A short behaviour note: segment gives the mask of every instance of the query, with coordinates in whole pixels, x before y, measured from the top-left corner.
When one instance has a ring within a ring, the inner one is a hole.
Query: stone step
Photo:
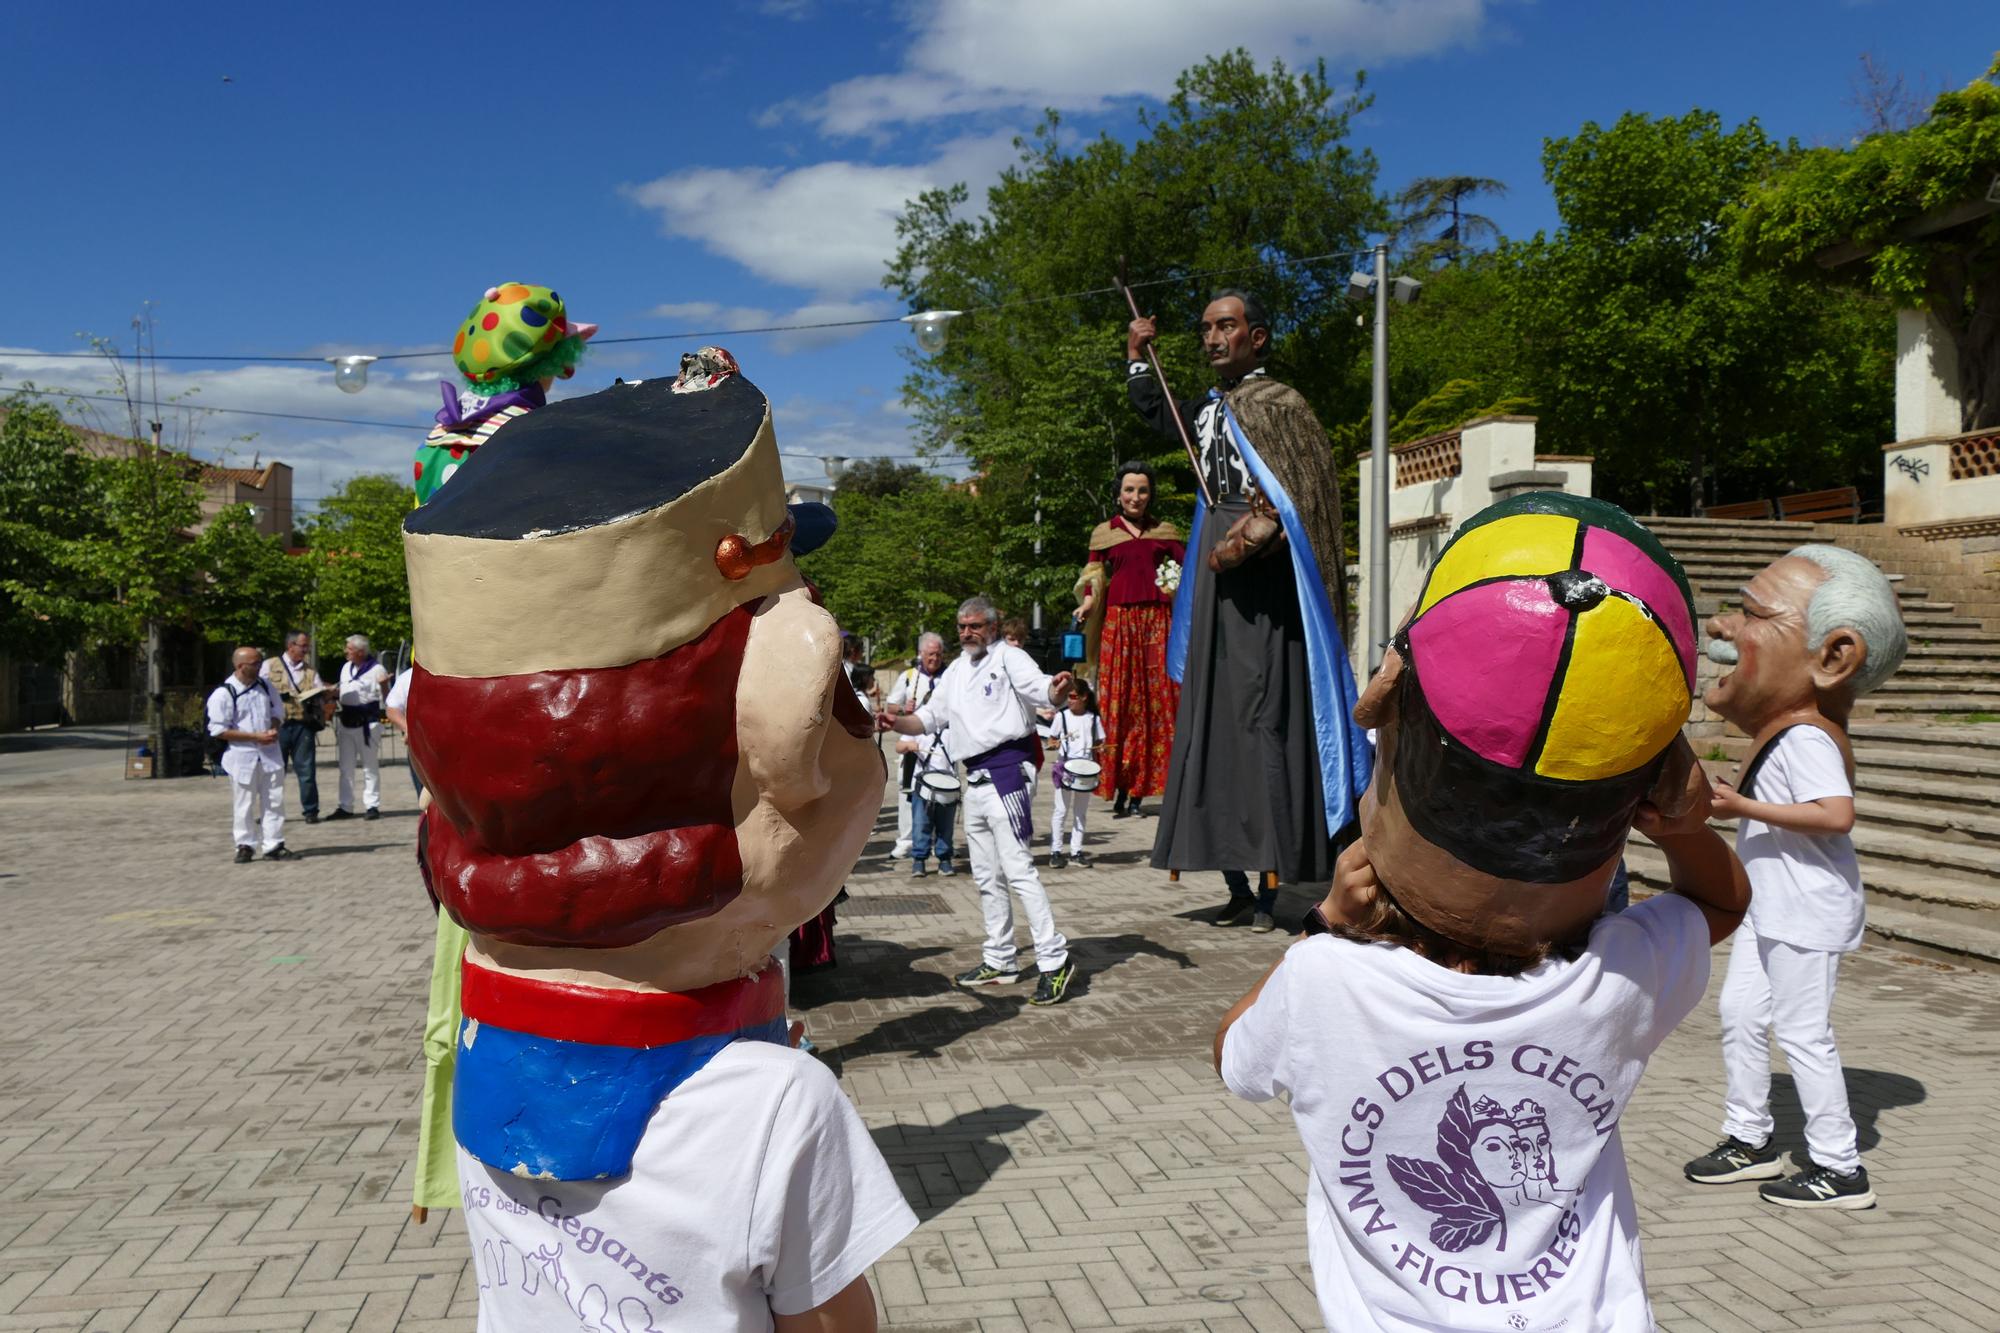
[[[1937,771],[1935,756],[1926,756],[1922,764],[1885,764],[1882,752],[1863,748],[1857,752],[1858,768],[1856,782],[1859,792],[1919,803],[1921,808],[1946,807],[1990,813],[2000,819],[2000,765],[1976,774],[1965,773],[1955,764],[1950,772]]]
[[[1988,800],[1984,805],[1939,798],[1926,788],[1934,784],[1902,780],[1905,792],[1884,791],[1896,783],[1884,781],[1880,784],[1858,775],[1859,796],[1856,803],[1858,825],[1906,831],[1943,841],[1987,848],[1994,853],[1992,867],[2000,883],[2000,812]],[[1990,793],[1990,786],[1983,784],[1966,784]]]
[[[1886,695],[1929,694],[1946,694],[2000,698],[2000,672],[1973,673],[1957,670],[1929,673],[1917,672],[1906,676],[1899,670],[1873,692],[1871,699]]]
[[[1890,680],[1920,679],[1937,681],[1948,678],[1961,678],[1969,680],[2000,680],[2000,662],[1986,655],[1968,653],[1938,652],[1925,648],[1913,647]]]
[[[1988,782],[1993,784],[1991,800],[2000,804],[2000,751],[1973,741],[1958,745],[1944,739],[1931,744],[1885,736],[1871,738],[1859,729],[1864,726],[1891,725],[1856,722],[1850,732],[1860,775],[1865,780],[1870,773],[1890,772],[1928,779],[1936,792],[1986,791]],[[1750,738],[1731,732],[1706,744],[1721,746],[1727,763],[1710,762],[1711,771],[1726,777],[1728,766],[1742,762],[1750,753]],[[1925,727],[1922,731],[1951,733],[1950,727]],[[1973,724],[1970,730],[1977,731],[1979,724]]]
[[[1897,866],[1972,885],[1991,896],[1991,906],[2000,910],[2000,848],[1988,843],[1953,841],[1905,826],[1870,822],[1857,805],[1857,821],[1851,836],[1867,877],[1869,865]],[[1734,839],[1736,820],[1711,820],[1712,826]]]
[[[2000,702],[1990,696],[1952,693],[1918,694],[1887,693],[1879,690],[1867,698],[1877,714],[1924,714],[1929,715],[1976,714],[1983,720],[2000,720]]]
[[[1886,863],[1872,865],[1865,852],[1861,858],[1867,930],[1875,940],[1892,946],[1987,966],[2000,966],[2000,891],[1978,881]],[[1626,862],[1636,889],[1663,890],[1669,886],[1664,855],[1640,837],[1627,845]]]
[[[1973,755],[1985,760],[2000,760],[2000,725],[1963,722],[1927,723],[1896,720],[1857,720],[1849,728],[1850,739],[1857,745],[1893,747],[1900,750],[1955,756]],[[1956,760],[1942,756],[1938,761],[1940,767]]]

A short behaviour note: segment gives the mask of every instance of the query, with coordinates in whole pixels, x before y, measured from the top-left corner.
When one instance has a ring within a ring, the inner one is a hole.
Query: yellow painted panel
[[[1559,686],[1558,704],[1536,770],[1540,775],[1569,780],[1591,780],[1629,772],[1657,754],[1685,722],[1692,706],[1682,668],[1665,634],[1638,607],[1618,597],[1610,597],[1578,617],[1570,660]]]
[[[1570,567],[1576,543],[1577,521],[1567,516],[1548,514],[1521,514],[1489,522],[1464,534],[1447,549],[1431,573],[1418,609],[1420,613],[1447,595],[1480,580],[1493,577],[1549,575]]]

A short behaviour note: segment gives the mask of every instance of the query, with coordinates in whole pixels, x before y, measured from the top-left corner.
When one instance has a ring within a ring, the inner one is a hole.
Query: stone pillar
[[[1895,420],[1897,441],[1927,437],[1956,435],[1963,430],[1955,343],[1927,310],[1904,309],[1897,311],[1897,352],[1895,390]]]

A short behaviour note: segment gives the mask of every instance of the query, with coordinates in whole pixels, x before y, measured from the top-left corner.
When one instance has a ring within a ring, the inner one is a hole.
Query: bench
[[[1772,503],[1769,499],[1705,506],[1701,515],[1706,518],[1728,520],[1771,520],[1774,516]]]
[[[1857,488],[1849,487],[1779,497],[1777,501],[1778,516],[1781,521],[1798,522],[1839,521],[1857,522],[1861,515],[1861,504]]]

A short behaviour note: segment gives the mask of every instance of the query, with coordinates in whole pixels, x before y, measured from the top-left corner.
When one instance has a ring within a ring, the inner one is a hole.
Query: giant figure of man
[[[1179,412],[1195,443],[1214,506],[1198,502],[1168,642],[1168,671],[1182,686],[1167,785],[1151,864],[1160,869],[1223,871],[1232,895],[1214,922],[1233,925],[1255,911],[1255,928],[1271,929],[1275,884],[1251,898],[1248,874],[1270,872],[1281,882],[1327,881],[1370,776],[1372,757],[1366,737],[1350,720],[1357,693],[1341,634],[1344,576],[1340,502],[1335,469],[1325,432],[1301,394],[1269,377],[1261,365],[1271,346],[1270,323],[1255,298],[1227,289],[1208,303],[1199,326],[1204,352],[1219,381],[1202,399],[1171,401],[1143,357],[1156,332],[1152,319],[1136,319],[1128,329],[1128,393],[1136,409],[1162,433],[1178,439],[1170,413]]]

